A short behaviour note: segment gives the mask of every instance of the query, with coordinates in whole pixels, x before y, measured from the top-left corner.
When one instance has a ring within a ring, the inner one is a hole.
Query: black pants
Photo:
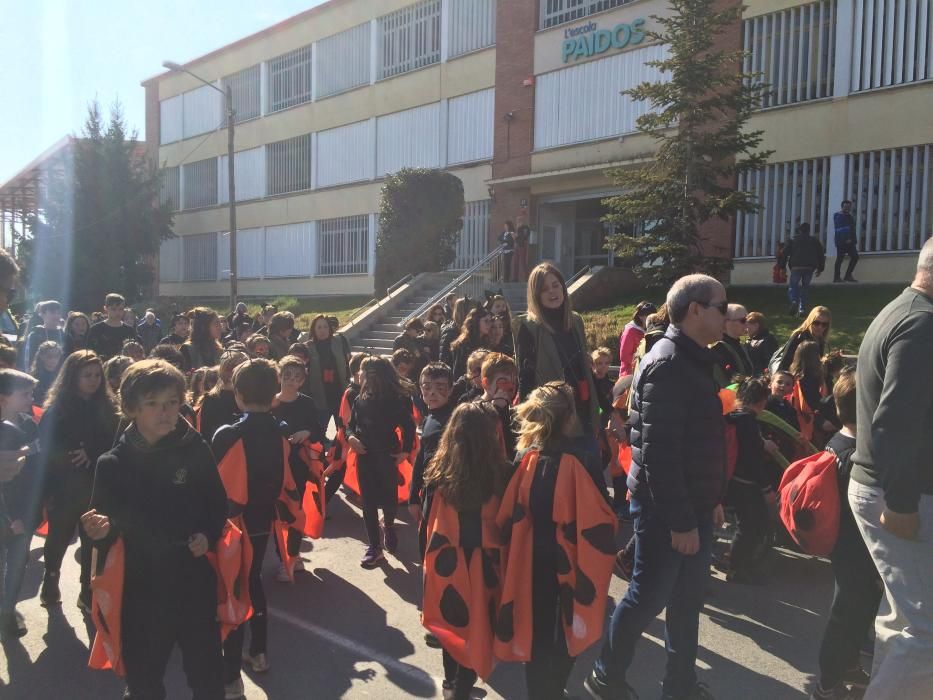
[[[59,572],[67,549],[77,528],[81,544],[80,555],[80,582],[83,591],[89,586],[91,561],[92,543],[79,525],[80,517],[88,511],[92,488],[92,473],[82,468],[71,468],[59,483],[55,484],[47,507],[48,533],[44,547],[45,571],[50,572]]]
[[[855,244],[850,243],[841,247],[837,247],[837,253],[834,272],[834,279],[840,279],[841,267],[844,259],[848,254],[849,261],[845,277],[847,279],[851,278],[859,259],[859,253]]]
[[[502,269],[500,272],[500,281],[507,282],[511,281],[511,272],[513,255],[512,251],[502,252]]]
[[[759,485],[739,483],[733,479],[729,484],[726,502],[734,509],[737,519],[737,530],[731,552],[731,569],[747,571],[753,568],[762,543],[767,536],[769,525],[769,513]]]
[[[555,561],[534,561],[532,568],[532,609],[533,627],[531,660],[525,664],[525,671],[527,691],[529,700],[563,700],[565,688],[575,661],[568,653],[564,632],[559,616],[559,592]]]
[[[445,681],[453,687],[454,691],[454,700],[469,700],[471,691],[474,686],[477,679],[477,673],[473,670],[457,663],[451,655],[445,650],[443,650],[443,664]]]
[[[385,527],[390,527],[394,525],[397,509],[398,468],[393,457],[388,454],[369,453],[365,455],[358,455],[358,477],[361,493],[364,525],[370,546],[381,548],[382,544],[379,523],[378,509],[382,508]]]
[[[30,528],[29,523],[25,523],[25,531],[31,534],[9,535],[5,541],[0,542],[0,597],[0,613],[9,613],[13,611],[19,599],[21,589],[29,556],[29,544],[34,527]]]
[[[195,700],[221,700],[224,696],[222,658],[219,627],[216,618],[216,599],[214,591],[209,588],[191,594],[174,597],[170,603],[154,601],[151,596],[135,595],[128,590],[124,595],[122,618],[122,644],[127,687],[124,697],[133,700],[163,700],[166,696],[163,679],[171,652],[176,642],[181,649],[183,668]]]
[[[859,653],[876,617],[882,594],[882,588],[878,573],[846,503],[844,502],[839,534],[836,545],[830,557],[835,581],[834,595],[819,654],[820,682],[824,689],[829,689],[838,684],[844,674],[859,663]]]
[[[261,578],[262,565],[270,535],[271,523],[265,534],[249,536],[253,549],[253,556],[249,578],[249,591],[254,615],[249,621],[230,633],[223,645],[223,680],[226,685],[239,678],[247,623],[250,630],[250,644],[249,648],[251,656],[267,652],[267,602]]]
[[[344,465],[330,474],[327,478],[325,488],[325,503],[329,503],[342,484],[346,474],[346,465]]]

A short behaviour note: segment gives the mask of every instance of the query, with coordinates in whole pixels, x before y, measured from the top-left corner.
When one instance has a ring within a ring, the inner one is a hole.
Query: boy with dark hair
[[[41,320],[41,324],[35,327],[29,334],[26,339],[24,351],[25,367],[30,368],[39,346],[42,342],[53,341],[63,346],[63,333],[60,327],[62,310],[60,302],[53,300],[39,302],[36,307],[36,311]]]
[[[502,353],[488,353],[482,363],[480,372],[483,394],[475,400],[490,401],[499,415],[503,445],[506,457],[510,462],[515,459],[517,436],[514,429],[514,419],[511,407],[518,388],[518,374],[517,367],[513,358]]]
[[[304,523],[293,478],[288,465],[289,447],[287,430],[271,412],[273,402],[279,390],[279,377],[276,365],[271,360],[256,358],[238,365],[234,371],[232,381],[236,402],[243,415],[235,424],[221,427],[213,437],[212,446],[227,495],[230,518],[241,518],[252,546],[253,556],[249,574],[249,591],[254,613],[249,623],[251,635],[249,653],[244,655],[245,624],[230,633],[223,646],[224,666],[223,672],[226,696],[235,698],[244,695],[240,667],[245,660],[256,674],[268,671],[267,646],[267,602],[261,578],[261,569],[270,534],[276,534],[287,572],[293,572],[293,562],[287,547],[288,527],[301,530]]]
[[[0,642],[23,637],[27,632],[26,626],[15,610],[23,580],[29,552],[29,542],[37,521],[40,483],[34,458],[30,457],[25,467],[13,480],[0,484],[0,580],[2,595],[0,599]],[[17,450],[27,445],[36,445],[37,431],[35,423],[30,417],[36,380],[28,374],[12,369],[0,369],[0,450]],[[30,454],[35,455],[38,451],[33,447]]]
[[[179,347],[185,343],[190,333],[190,318],[184,314],[175,314],[172,319],[171,333],[159,341],[159,345],[169,345]]]
[[[163,677],[174,644],[180,647],[188,684],[197,700],[219,700],[223,697],[221,635],[217,619],[217,577],[207,555],[221,537],[226,520],[226,499],[211,451],[196,431],[178,417],[186,386],[181,372],[162,360],[145,360],[130,366],[122,381],[120,395],[122,413],[132,422],[111,451],[99,457],[91,509],[81,517],[82,527],[95,544],[93,619],[98,626],[91,665],[96,668],[125,668],[128,698],[165,698]],[[119,584],[108,578],[122,548],[124,555],[122,595],[103,607],[102,593],[115,594]]]
[[[835,583],[834,595],[819,654],[820,676],[811,698],[818,700],[830,699],[845,696],[845,686],[861,690],[868,686],[869,676],[861,667],[859,661],[860,647],[867,636],[877,614],[883,588],[880,578],[864,541],[858,529],[847,498],[852,461],[856,445],[857,423],[856,417],[857,411],[856,375],[851,367],[842,371],[833,388],[833,394],[838,416],[844,427],[827,442],[826,450],[836,455],[838,484],[841,497],[840,521],[837,542],[830,556]]]
[[[120,354],[124,345],[128,341],[139,341],[135,329],[124,323],[125,301],[124,297],[115,293],[106,294],[104,305],[106,313],[106,319],[92,325],[87,334],[87,348],[94,351],[103,361]]]

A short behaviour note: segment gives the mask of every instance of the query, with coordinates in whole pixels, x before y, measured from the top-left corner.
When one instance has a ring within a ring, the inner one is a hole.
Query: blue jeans
[[[703,606],[710,573],[713,528],[711,513],[699,518],[698,530],[701,548],[694,556],[681,555],[672,548],[670,530],[655,512],[653,505],[633,496],[629,504],[635,525],[635,561],[632,579],[626,594],[613,612],[606,640],[594,668],[597,679],[614,689],[621,689],[624,685],[627,670],[633,659],[636,645],[643,632],[662,610],[667,608],[665,633],[667,654],[666,674],[663,683],[663,693],[676,697],[685,696],[696,684],[695,664],[698,644],[699,615]]]
[[[796,305],[799,310],[803,311],[807,304],[809,288],[814,274],[814,269],[792,269],[790,272],[788,286],[788,295],[791,304]]]

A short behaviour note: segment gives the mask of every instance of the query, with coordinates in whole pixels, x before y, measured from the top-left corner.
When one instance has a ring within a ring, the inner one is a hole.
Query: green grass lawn
[[[832,311],[833,321],[829,347],[856,354],[864,333],[871,321],[884,306],[901,292],[905,285],[834,285],[811,287],[809,305],[825,305]],[[647,290],[620,299],[618,305],[599,309],[582,311],[589,343],[593,347],[604,345],[612,350],[614,359],[618,356],[619,335],[639,302],[644,299],[660,304],[664,299],[664,292]],[[789,314],[786,287],[776,285],[772,287],[728,287],[728,301],[743,304],[749,312],[756,311],[764,314],[776,338],[782,343],[799,324],[801,320]]]
[[[251,315],[257,314],[263,303],[270,303],[278,307],[279,311],[291,311],[296,317],[296,327],[302,330],[309,328],[312,317],[321,314],[337,316],[341,324],[345,323],[354,312],[369,301],[372,297],[363,295],[354,296],[298,297],[286,296],[271,298],[264,301],[244,300]],[[224,315],[230,313],[229,298],[161,297],[153,302],[143,302],[133,307],[138,309],[140,314],[147,307],[156,308],[164,322],[171,318],[174,307],[182,311],[198,306],[205,306],[212,308]]]

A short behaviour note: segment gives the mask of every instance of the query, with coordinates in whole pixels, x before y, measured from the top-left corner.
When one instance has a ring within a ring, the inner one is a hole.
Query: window
[[[370,83],[371,71],[370,49],[371,41],[370,36],[371,32],[370,23],[365,23],[317,42],[316,51],[316,70],[315,77],[318,99]]]
[[[744,48],[750,55],[745,58],[744,72],[761,73],[761,80],[769,86],[762,98],[761,107],[772,107],[832,96],[835,61],[835,25],[836,0],[820,1],[744,20]]]
[[[224,98],[217,88],[207,85],[203,86],[183,94],[183,138],[188,138],[217,130],[225,123]]]
[[[308,277],[313,276],[313,222],[303,222],[277,226],[267,227],[265,231],[265,278]]]
[[[160,246],[159,263],[159,282],[178,282],[182,280],[183,276],[183,238],[171,238],[162,241]]]
[[[309,45],[275,58],[268,62],[268,112],[274,112],[308,102],[312,99],[312,47]]]
[[[181,140],[184,136],[183,129],[183,95],[176,96],[160,101],[160,143],[165,144]]]
[[[886,86],[913,82],[933,78],[933,59],[931,41],[933,33],[933,5],[927,0],[854,0],[854,30],[852,51],[851,88],[853,92]]]
[[[181,208],[180,175],[180,170],[178,166],[163,168],[160,173],[161,177],[160,203],[168,205],[171,211],[176,211]]]
[[[318,221],[319,234],[318,239],[318,275],[342,275],[367,273],[369,257],[369,218],[366,214]]]
[[[182,237],[183,245],[183,261],[184,281],[217,281],[217,233],[210,233],[191,235]]]
[[[247,228],[237,230],[237,279],[261,279],[264,265],[264,228]],[[217,256],[217,267],[220,279],[229,281],[230,269],[230,237],[229,232],[222,232],[217,238],[218,245]]]
[[[383,16],[378,19],[379,78],[384,79],[439,62],[440,54],[441,0],[424,0],[424,1]]]
[[[645,102],[637,102],[619,93],[643,82],[655,82],[668,78],[646,62],[664,59],[668,50],[660,43],[537,76],[535,99],[535,148],[539,150],[586,141],[607,138],[636,131],[636,118],[648,111],[649,105]]]
[[[451,270],[464,270],[469,268],[480,261],[488,253],[490,214],[490,200],[479,200],[481,201],[466,202],[462,228],[455,247],[455,258],[450,267]]]
[[[544,29],[580,19],[592,14],[627,4],[635,0],[540,0],[540,28]]]
[[[847,155],[845,163],[845,181],[847,196],[852,200],[859,250],[868,252],[918,250],[931,234],[929,218],[929,205],[931,197],[931,144],[883,150]]]
[[[204,160],[182,165],[183,173],[183,193],[182,208],[187,209],[218,205],[218,187],[217,158],[210,158]]]
[[[439,149],[440,127],[440,107],[439,102],[377,118],[377,171],[379,176],[396,172],[405,167],[437,167],[441,165]]]
[[[319,132],[317,136],[317,187],[321,188],[370,179],[373,175],[375,157],[374,130],[369,120]]]
[[[448,164],[456,164],[491,159],[493,154],[494,112],[495,90],[492,88],[450,99],[448,103],[448,121],[447,136]]]
[[[738,187],[755,195],[761,208],[756,214],[737,216],[734,254],[736,258],[755,257],[774,257],[778,243],[789,239],[798,225],[804,222],[810,223],[811,234],[826,245],[826,223],[828,219],[830,158],[818,158],[808,160],[771,164],[756,172],[740,174]]]
[[[449,9],[449,36],[448,53],[451,58],[480,49],[495,45],[496,0],[450,0]]]
[[[260,198],[266,195],[266,164],[263,146],[251,149],[234,153],[234,161],[236,198],[238,202]],[[219,158],[218,187],[218,202],[222,204],[229,202],[228,156],[224,155]]]
[[[261,97],[260,92],[261,68],[258,64],[224,78],[222,88],[226,91],[227,87],[231,88],[234,114],[234,122],[238,123],[259,117],[261,113]]]
[[[280,194],[308,189],[311,187],[312,160],[311,155],[311,133],[273,143],[267,145],[265,155],[267,177],[266,194],[271,195]]]

